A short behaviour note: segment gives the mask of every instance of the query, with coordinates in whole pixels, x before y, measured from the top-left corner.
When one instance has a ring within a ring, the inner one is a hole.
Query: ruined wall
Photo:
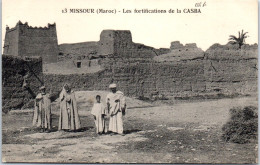
[[[98,48],[98,43],[96,42],[83,42],[81,43],[67,44],[63,44],[59,45],[59,52],[58,61],[61,61],[70,59],[75,60],[79,58],[81,59],[85,59],[91,54],[97,54]]]
[[[132,35],[130,31],[126,30],[105,30],[101,33],[100,37],[98,54],[105,55],[111,55],[116,59],[126,59],[133,58],[138,59],[149,58],[153,58],[153,57],[164,53],[169,51],[169,49],[157,49],[142,44],[134,43],[132,40]]]
[[[100,35],[100,40],[97,42],[87,42],[71,44],[63,44],[59,45],[60,53],[59,57],[59,61],[63,61],[77,59],[79,56],[82,59],[91,58],[91,56],[100,57],[100,56],[104,57],[108,57],[121,60],[122,58],[126,60],[130,58],[133,58],[141,60],[144,58],[152,58],[159,55],[167,53],[171,50],[170,49],[164,48],[156,49],[152,47],[147,46],[143,44],[134,43],[132,40],[132,33],[128,30],[103,30]]]
[[[4,50],[4,54],[9,55],[14,55],[23,57],[28,56],[41,56],[43,60],[44,63],[50,63],[57,62],[58,50],[58,46],[56,30],[56,25],[54,24],[48,24],[48,27],[39,27],[41,28],[33,27],[29,26],[28,23],[23,24],[19,21],[13,29],[9,30],[6,31],[5,45]]]
[[[238,93],[242,94],[255,93],[257,92],[257,76],[258,68],[257,64],[258,52],[258,48],[257,44],[253,45],[245,45],[240,49],[238,49],[238,45],[225,45],[213,44],[205,53],[205,76],[207,79],[206,87],[209,92],[215,91],[222,93]]]
[[[101,62],[105,69],[95,73],[66,75],[68,76],[49,74],[44,76],[47,84],[52,85],[56,88],[61,89],[63,82],[69,82],[75,90],[108,90],[108,85],[112,82],[117,83],[119,87],[126,95],[135,97],[142,96],[150,97],[148,96],[155,91],[156,91],[167,96],[194,96],[208,94],[225,94],[230,95],[238,93],[239,94],[249,94],[257,92],[257,45],[253,46],[248,46],[246,45],[240,50],[233,46],[224,46],[220,48],[216,48],[212,47],[204,53],[199,51],[194,45],[186,45],[183,53],[184,57],[179,58],[178,60],[166,61],[157,61],[150,58],[120,58],[110,57]],[[185,49],[188,47],[192,48],[194,55]]]
[[[26,62],[24,59],[20,57],[7,55],[3,55],[2,58],[2,108],[3,112],[7,112],[9,110],[13,109],[17,109],[31,107],[34,105],[33,99],[33,95],[29,92],[37,93],[40,86],[42,85],[41,82],[43,80],[42,73],[42,59],[40,58],[27,58]],[[27,77],[27,81],[29,84],[31,91],[26,90],[21,86],[23,86],[24,78]]]
[[[114,54],[115,37],[116,38],[118,34],[119,33],[117,33],[113,30],[103,30],[100,35],[100,41],[98,43],[98,54],[103,55],[109,55]]]
[[[162,62],[173,61],[171,62],[182,61],[199,59],[203,59],[204,57],[204,52],[202,49],[198,48],[196,44],[194,43],[192,43],[184,45],[182,44],[178,41],[175,41],[171,43],[170,50],[169,52],[158,56],[155,56],[154,59],[155,61]]]

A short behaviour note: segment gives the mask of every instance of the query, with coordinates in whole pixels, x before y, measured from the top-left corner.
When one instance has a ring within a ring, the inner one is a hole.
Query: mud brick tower
[[[23,24],[20,20],[13,29],[12,28],[6,27],[6,31],[4,45],[4,55],[10,55],[24,57],[29,56],[27,57],[36,56],[41,56],[43,60],[43,63],[52,63],[57,62],[58,50],[58,46],[56,28],[56,24],[50,24],[49,23],[47,27],[33,27],[29,26],[27,22]]]

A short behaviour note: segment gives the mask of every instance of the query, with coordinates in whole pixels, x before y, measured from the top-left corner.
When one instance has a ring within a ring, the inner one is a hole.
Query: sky
[[[2,45],[3,47],[6,24],[11,28],[15,26],[18,21],[27,22],[31,26],[43,27],[50,23],[56,23],[58,40],[58,44],[67,43],[73,43],[91,41],[98,41],[102,30],[106,29],[123,30],[130,30],[132,34],[133,42],[140,43],[157,48],[169,48],[172,41],[179,41],[184,44],[189,43],[195,43],[204,50],[208,49],[214,43],[226,44],[230,35],[238,35],[238,31],[245,30],[248,34],[249,38],[246,39],[246,43],[251,44],[258,43],[258,1],[256,0],[161,0],[76,0],[18,0],[2,0]],[[68,12],[71,9],[93,9],[96,11],[97,9],[112,10],[117,10],[116,14],[110,13],[91,13],[61,13],[66,8]],[[155,9],[168,11],[171,9],[175,10],[175,13],[154,13],[123,13],[123,10],[146,9]],[[201,13],[184,13],[183,9],[200,9]],[[197,3],[201,3],[201,7],[196,7]],[[176,9],[181,10],[181,13],[176,13]],[[202,7],[203,3],[206,6]]]

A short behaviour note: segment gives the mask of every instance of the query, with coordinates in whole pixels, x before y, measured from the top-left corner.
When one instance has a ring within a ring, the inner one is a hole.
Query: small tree
[[[242,30],[241,34],[239,30],[238,35],[238,39],[236,36],[232,35],[228,36],[231,38],[229,38],[230,42],[228,43],[234,44],[238,44],[240,49],[241,47],[241,46],[245,44],[245,39],[249,36],[245,35],[249,32],[245,32],[244,34],[243,30]]]

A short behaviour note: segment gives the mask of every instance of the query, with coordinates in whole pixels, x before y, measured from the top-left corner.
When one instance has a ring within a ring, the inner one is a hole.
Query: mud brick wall
[[[117,59],[122,60],[132,58],[140,58],[138,59],[147,58],[153,58],[153,57],[164,53],[169,51],[170,50],[165,48],[157,49],[141,44],[132,42],[132,36],[130,31],[121,31],[105,30],[101,32],[99,44],[100,44],[98,53],[103,54],[101,53],[113,54],[113,57]]]
[[[192,43],[184,45],[182,44],[178,41],[175,41],[171,43],[170,51],[161,55],[157,56],[154,57],[154,60],[160,62],[166,62],[173,61],[171,62],[182,61],[193,60],[200,59],[204,59],[204,54],[205,54],[203,50],[197,47],[198,46],[194,43]]]
[[[199,93],[205,92],[206,88],[206,81],[204,75],[204,67],[203,60],[199,59],[195,60],[185,61],[180,62],[162,63],[158,63],[156,64],[151,68],[152,70],[152,74],[151,76],[155,75],[156,77],[155,82],[156,80],[156,90],[163,94],[167,96],[184,96],[189,95],[189,96],[198,94]]]
[[[135,43],[132,40],[132,33],[128,30],[103,30],[100,35],[100,40],[97,42],[86,42],[71,44],[63,44],[59,45],[59,54],[58,59],[59,61],[74,60],[79,58],[84,59],[92,56],[92,55],[96,56],[109,57],[116,59],[122,60],[126,60],[130,58],[133,58],[141,60],[144,58],[153,58],[154,56],[158,56],[162,54],[168,53],[171,49],[165,48],[155,49],[155,48],[147,46],[143,44]]]
[[[198,60],[182,63],[158,63],[150,61],[146,61],[138,62],[129,61],[126,64],[125,61],[118,61],[108,64],[106,70],[96,73],[79,75],[75,74],[71,75],[59,75],[49,74],[44,75],[45,82],[46,86],[53,90],[60,91],[62,87],[65,82],[69,83],[76,90],[108,90],[108,85],[113,82],[117,83],[119,89],[129,96],[135,96],[133,97],[144,96],[149,97],[152,92],[158,91],[162,94],[169,96],[192,95],[196,93],[206,91],[206,85],[203,71],[204,67],[203,62]]]
[[[242,94],[257,93],[257,79],[258,65],[257,67],[258,45],[245,45],[240,49],[238,49],[238,46],[228,45],[221,45],[215,44],[208,49],[205,53],[205,76],[207,79],[206,87],[208,92],[216,91],[222,93],[238,93]]]
[[[140,59],[140,60],[144,58],[153,58],[155,56],[159,55],[161,52],[158,50],[148,46],[141,44],[131,43],[133,44],[123,44],[121,43],[116,45],[115,50],[114,57],[118,59],[127,58],[131,58]]]
[[[33,96],[29,91],[24,89],[23,87],[24,77],[27,77],[27,81],[30,87],[31,91],[32,92],[36,94],[37,94],[39,87],[42,85],[41,82],[43,80],[42,73],[42,59],[40,58],[29,58],[25,61],[23,58],[15,56],[9,56],[3,55],[2,58],[2,108],[3,112],[6,112],[12,109],[22,109],[26,108],[31,107],[34,105]]]
[[[195,60],[193,61],[169,63],[158,63],[153,61],[131,62],[125,65],[121,62],[114,63],[111,72],[111,79],[118,84],[120,89],[125,92],[126,95],[135,96],[144,96],[149,97],[151,93],[157,91],[161,94],[169,96],[192,95],[196,94],[196,93],[205,91],[206,87],[204,75],[204,66],[202,60]]]
[[[90,53],[91,54],[96,53],[98,49],[98,43],[96,42],[83,42],[83,43],[65,44],[63,44],[59,45],[59,52],[58,61],[69,60],[67,59],[77,60],[79,56],[80,58],[81,59],[86,59]]]
[[[104,71],[101,71],[94,74],[74,74],[68,75],[48,74],[44,74],[45,85],[46,87],[47,92],[58,93],[61,91],[65,83],[67,83],[72,87],[74,91],[87,90],[105,90],[107,89],[105,84],[110,81],[110,78],[105,79]]]
[[[215,94],[219,93],[228,94],[233,94],[237,93],[242,94],[249,94],[257,91],[257,45],[250,46],[246,45],[240,50],[233,46],[228,45],[224,46],[218,46],[214,45],[203,54],[197,50],[194,45],[188,45],[188,47],[193,47],[195,54],[176,60],[165,62],[159,62],[152,59],[154,58],[119,58],[119,56],[109,57],[101,62],[105,69],[96,73],[86,74],[63,75],[47,74],[45,76],[45,83],[51,88],[61,90],[63,84],[66,82],[70,83],[75,90],[108,90],[108,85],[112,82],[118,83],[118,88],[123,91],[126,95],[135,97],[142,96],[148,96],[155,91],[159,91],[159,93],[168,96],[191,96],[205,94]]]

